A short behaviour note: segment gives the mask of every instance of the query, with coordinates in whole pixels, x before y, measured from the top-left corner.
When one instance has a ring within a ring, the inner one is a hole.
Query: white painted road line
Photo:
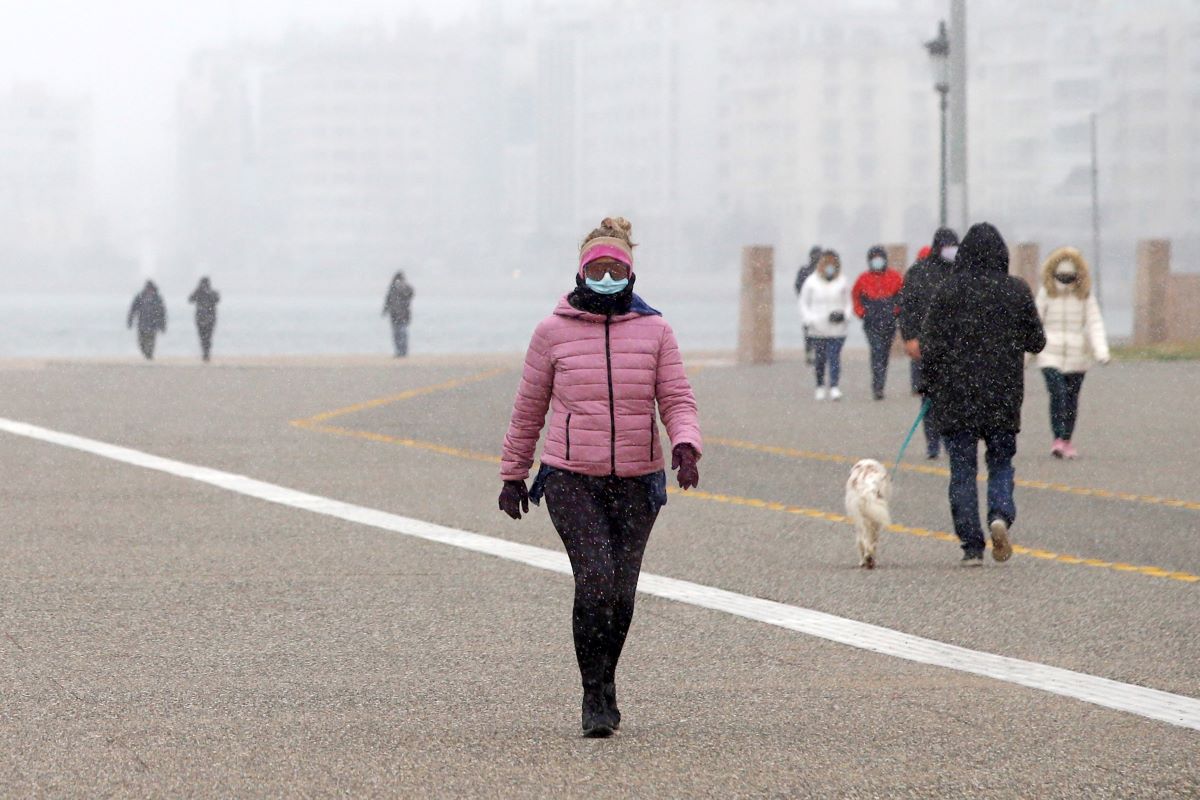
[[[1060,668],[964,648],[899,632],[891,629],[677,579],[643,573],[638,589],[645,594],[722,612],[874,652],[1020,685],[1195,730],[1200,731],[1200,700]],[[56,445],[215,486],[242,495],[496,557],[563,574],[571,574],[566,554],[426,522],[298,491],[234,474],[181,462],[0,417],[0,431]]]

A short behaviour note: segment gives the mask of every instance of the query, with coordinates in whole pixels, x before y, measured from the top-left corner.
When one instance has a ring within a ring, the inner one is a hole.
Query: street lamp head
[[[949,92],[949,61],[950,45],[945,20],[939,22],[937,38],[925,43],[929,56],[936,90],[943,94]]]

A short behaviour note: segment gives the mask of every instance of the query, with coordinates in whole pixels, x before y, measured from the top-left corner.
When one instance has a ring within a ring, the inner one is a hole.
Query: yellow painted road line
[[[491,464],[499,464],[501,459],[495,455],[423,441],[366,431],[314,424],[304,420],[292,422],[295,427],[322,433],[388,444]],[[708,492],[696,489],[686,492],[670,486],[668,493],[691,499],[790,514],[837,524],[852,524],[850,519],[843,514],[760,499]],[[1079,557],[1013,544],[1014,553],[1059,563],[1086,566],[1122,572],[1128,572],[1189,583],[1200,583],[1200,576],[1149,566],[1135,565]],[[953,533],[897,524],[893,524],[887,529],[893,532],[954,543],[959,541]]]
[[[1200,511],[1200,502],[1085,487],[1078,487],[1060,483],[1016,478],[1015,485],[1020,487],[1090,497],[1096,497],[1128,502]],[[842,455],[807,451],[789,447],[770,445],[723,437],[705,437],[705,443],[797,459],[848,464],[858,462],[858,458]],[[943,467],[907,464],[900,464],[902,471],[945,477],[949,477],[949,470]],[[986,482],[986,476],[980,476],[979,481]]]
[[[494,377],[509,370],[500,368],[362,403],[290,422],[294,427],[326,434],[400,446],[483,463],[499,464],[501,459],[494,455],[409,438],[322,424],[332,418],[458,387]],[[685,493],[671,486],[669,493],[697,500],[727,504],[801,516],[839,524],[852,524],[844,514],[759,499],[707,492],[695,489]],[[1200,576],[1149,566],[1133,565],[1061,554],[1014,544],[1012,552],[1053,562],[1126,572],[1190,583],[1200,582]],[[793,457],[852,464],[850,457],[762,445],[730,439],[711,439],[707,442]],[[957,537],[948,532],[896,524],[887,528],[893,532],[957,543]],[[948,475],[948,471],[938,468],[902,465],[913,470]]]
[[[458,458],[496,464],[502,460],[497,456],[404,437],[398,437],[367,431],[315,424],[307,420],[297,420],[290,423],[296,427],[322,433],[394,445],[437,453]]]
[[[509,368],[497,368],[472,375],[428,386],[411,389],[397,394],[366,401],[349,406],[320,413],[302,420],[294,420],[293,424],[307,424],[312,425],[322,423],[338,417],[388,405],[417,397],[455,389],[465,385],[490,379],[509,371]]]
[[[1058,563],[1086,566],[1120,572],[1126,572],[1190,583],[1200,583],[1200,576],[1184,572],[1166,570],[1155,566],[1139,565],[1085,558],[1014,544],[1013,553]],[[755,508],[784,513],[835,523],[852,524],[851,520],[843,514],[750,498],[692,490],[686,492],[673,487],[667,489],[670,494],[697,500]],[[888,527],[889,531],[954,543],[958,543],[957,537],[952,533],[924,528],[894,524]]]

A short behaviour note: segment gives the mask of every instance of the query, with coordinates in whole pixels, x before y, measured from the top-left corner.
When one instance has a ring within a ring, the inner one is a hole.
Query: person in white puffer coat
[[[1042,285],[1036,297],[1036,305],[1044,326],[1047,344],[1036,360],[1043,373],[1050,398],[1050,423],[1055,438],[1051,453],[1058,458],[1074,459],[1079,457],[1072,440],[1078,414],[1079,398],[1086,371],[1095,361],[1107,365],[1110,355],[1105,326],[1097,300],[1093,292],[1089,266],[1079,251],[1070,247],[1063,247],[1052,253],[1042,266]]]
[[[843,395],[839,387],[841,351],[849,329],[849,320],[854,313],[849,284],[841,273],[840,257],[835,251],[827,250],[821,256],[815,272],[803,284],[798,302],[802,324],[808,328],[809,340],[813,343],[816,378],[816,400],[826,399],[840,400]],[[828,394],[825,387],[825,375],[827,365],[829,381]]]

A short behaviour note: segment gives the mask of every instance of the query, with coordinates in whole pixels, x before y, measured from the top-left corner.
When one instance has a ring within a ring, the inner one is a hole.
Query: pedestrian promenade
[[[1031,367],[1017,465],[1019,515],[1012,561],[964,571],[950,529],[944,461],[929,463],[915,446],[895,477],[894,526],[881,540],[879,570],[861,571],[841,501],[851,463],[869,455],[890,464],[917,410],[903,360],[893,364],[887,400],[872,401],[865,359],[847,360],[842,403],[814,403],[808,370],[790,354],[770,367],[736,367],[725,353],[688,358],[706,439],[699,491],[671,493],[647,552],[640,604],[623,664],[623,729],[613,740],[580,740],[566,560],[543,508],[517,523],[496,511],[498,455],[521,365],[516,357],[248,359],[207,365],[21,361],[0,364],[0,470],[4,474],[0,622],[2,796],[281,796],[339,794],[363,796],[1193,797],[1200,789],[1200,425],[1192,411],[1200,363],[1123,362],[1089,373],[1077,438],[1079,462],[1052,460],[1041,376]]]

